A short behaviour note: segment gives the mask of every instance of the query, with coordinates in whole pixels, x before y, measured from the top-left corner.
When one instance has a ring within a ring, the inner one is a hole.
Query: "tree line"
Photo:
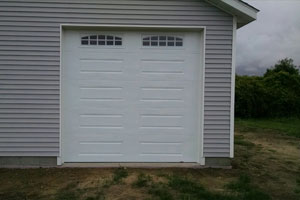
[[[292,59],[285,59],[281,60],[276,64],[265,72],[264,76],[244,76],[236,75],[235,105],[235,116],[242,118],[260,118],[283,117],[300,117],[300,77],[299,68],[294,64]]]

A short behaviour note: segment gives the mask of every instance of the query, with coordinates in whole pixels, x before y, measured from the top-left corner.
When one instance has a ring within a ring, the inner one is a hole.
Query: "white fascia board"
[[[232,15],[236,17],[237,18],[238,28],[243,26],[257,19],[257,14],[259,11],[259,10],[239,0],[206,0],[207,2]]]
[[[237,0],[218,0],[227,4],[235,9],[236,9],[255,20],[257,19],[257,12],[259,11],[242,2]]]

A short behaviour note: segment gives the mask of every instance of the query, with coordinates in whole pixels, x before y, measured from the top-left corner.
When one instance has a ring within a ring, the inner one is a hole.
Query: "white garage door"
[[[200,117],[201,73],[201,34],[196,32],[139,32],[130,31],[120,32],[94,32],[64,31],[64,38],[62,76],[62,157],[64,162],[197,162],[199,157],[201,140],[200,135]]]

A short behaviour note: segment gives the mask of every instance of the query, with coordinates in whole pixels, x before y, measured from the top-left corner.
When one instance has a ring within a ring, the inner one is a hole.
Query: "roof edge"
[[[259,11],[258,9],[243,1],[239,0],[204,0],[207,2],[230,14],[237,17],[238,28],[239,28],[257,19],[257,14]]]

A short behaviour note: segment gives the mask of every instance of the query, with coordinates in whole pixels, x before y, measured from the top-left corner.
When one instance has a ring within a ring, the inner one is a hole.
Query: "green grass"
[[[145,187],[149,186],[151,180],[152,180],[151,176],[147,175],[143,173],[140,173],[138,176],[137,180],[132,184],[135,187],[142,188],[140,187]]]
[[[104,188],[108,188],[113,185],[121,183],[124,178],[128,177],[128,173],[127,169],[123,168],[118,168],[114,170],[113,174],[112,179],[106,180],[103,186]]]
[[[113,180],[114,183],[118,183],[122,181],[122,179],[126,178],[128,175],[128,171],[124,168],[118,168],[114,171]]]
[[[251,183],[251,180],[248,174],[244,174],[237,179],[237,180],[232,182],[225,186],[225,192],[214,192],[210,191],[198,182],[184,176],[172,175],[168,177],[168,182],[164,183],[160,183],[156,184],[152,182],[151,187],[148,192],[157,198],[155,199],[164,200],[171,200],[175,199],[182,200],[270,200],[271,198],[270,196]]]
[[[273,131],[291,136],[295,137],[300,138],[300,119],[298,118],[280,118],[276,119],[236,119],[235,123],[238,130],[245,132],[251,131],[255,132],[264,131]]]
[[[239,145],[251,148],[255,146],[255,144],[249,141],[245,140],[245,138],[241,135],[237,135],[239,136],[235,136],[235,140],[234,141],[235,145]]]

